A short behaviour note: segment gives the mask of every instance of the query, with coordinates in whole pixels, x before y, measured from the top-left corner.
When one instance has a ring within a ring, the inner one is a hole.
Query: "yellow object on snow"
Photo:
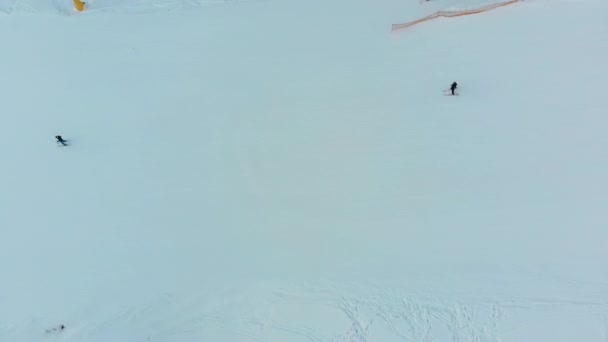
[[[83,11],[85,3],[83,1],[79,0],[73,0],[74,4],[74,7],[79,11]]]

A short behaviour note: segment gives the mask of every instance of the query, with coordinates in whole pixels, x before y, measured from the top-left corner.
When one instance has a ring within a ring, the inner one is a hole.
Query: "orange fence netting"
[[[440,17],[453,17],[469,15],[483,12],[491,10],[500,7],[516,3],[524,0],[511,0],[503,2],[492,4],[474,9],[458,11],[440,11],[430,15],[417,20],[405,23],[391,25],[393,31],[401,29],[407,28],[414,25]]]

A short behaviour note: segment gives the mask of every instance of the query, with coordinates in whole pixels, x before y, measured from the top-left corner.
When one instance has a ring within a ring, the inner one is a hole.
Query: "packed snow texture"
[[[225,5],[240,4],[255,0],[86,0],[85,3],[86,12],[112,11],[110,12],[143,11],[147,12],[158,10],[165,11],[175,9],[193,9],[198,7],[214,5]],[[66,14],[75,14],[74,5],[73,0],[0,0],[0,11],[8,13],[17,12],[23,12],[39,14],[43,13]]]
[[[1,75],[0,88],[4,144],[0,144],[0,341],[159,342],[212,341],[216,342],[571,341],[608,341],[608,124],[604,85],[608,70],[608,1],[530,0],[479,15],[439,19],[391,34],[391,24],[413,20],[437,11],[473,8],[490,1],[448,0],[223,1],[90,0],[86,11],[74,14],[69,0],[0,0]],[[442,96],[452,82],[457,80],[459,96]],[[70,145],[58,148],[53,137],[60,133]]]

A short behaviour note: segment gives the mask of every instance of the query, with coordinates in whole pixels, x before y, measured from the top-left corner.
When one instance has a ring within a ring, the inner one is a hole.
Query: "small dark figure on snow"
[[[455,95],[455,91],[457,87],[457,83],[455,82],[454,81],[451,85],[450,90],[451,90],[451,94],[454,95]]]
[[[66,140],[65,140],[59,135],[55,136],[55,137],[58,143],[60,143],[64,146],[66,146],[67,145]]]
[[[65,329],[65,325],[62,324],[58,327],[56,327],[51,329],[47,329],[44,331],[48,334],[53,333],[51,332],[63,331]]]

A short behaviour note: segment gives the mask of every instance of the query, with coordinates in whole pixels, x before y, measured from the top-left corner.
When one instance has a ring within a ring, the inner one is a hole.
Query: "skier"
[[[65,140],[59,135],[55,136],[55,137],[57,141],[57,143],[61,143],[63,146],[67,146],[66,140]]]
[[[45,332],[48,334],[54,331],[63,331],[65,329],[65,325],[62,324],[58,327],[50,329],[46,329]]]
[[[450,91],[451,89],[451,94],[454,95],[455,95],[455,89],[457,88],[457,84],[458,83],[454,82],[451,84]]]

